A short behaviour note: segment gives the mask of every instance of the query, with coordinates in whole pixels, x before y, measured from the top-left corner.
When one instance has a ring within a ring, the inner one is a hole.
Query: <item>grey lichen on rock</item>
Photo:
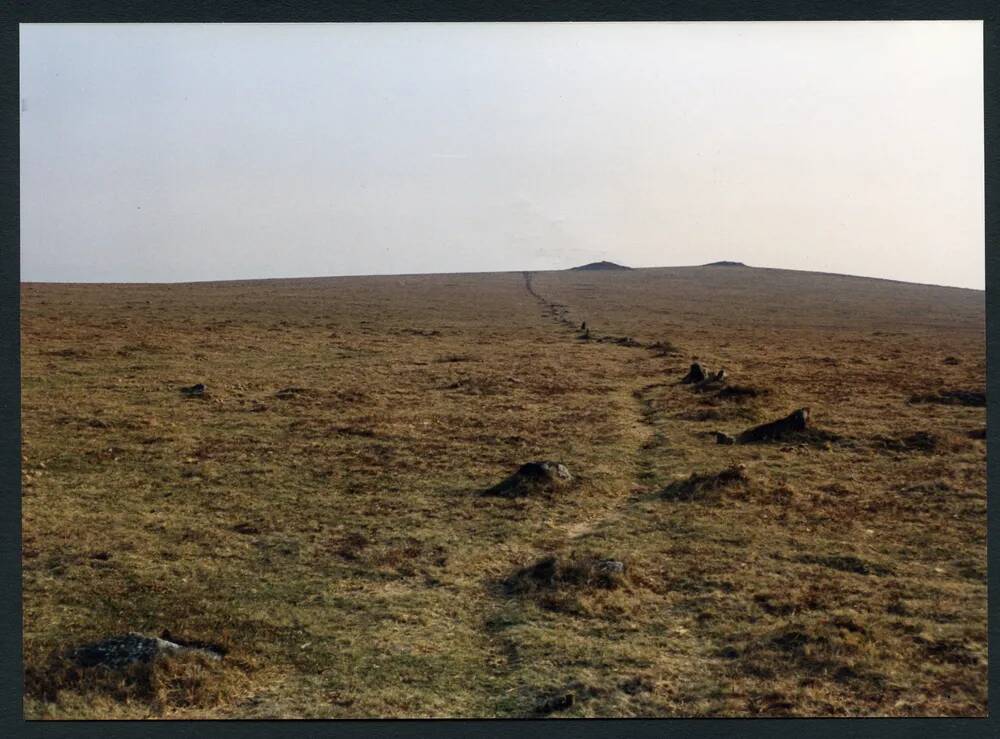
[[[221,654],[206,648],[184,646],[162,638],[147,636],[133,631],[127,634],[114,636],[76,648],[71,654],[72,660],[82,667],[94,667],[101,666],[113,669],[123,669],[135,663],[147,663],[164,654],[199,653],[211,659],[221,659]]]
[[[548,493],[565,486],[573,481],[573,477],[565,465],[554,461],[542,461],[523,464],[516,472],[496,485],[484,491],[484,495],[504,497],[516,497],[541,493]]]

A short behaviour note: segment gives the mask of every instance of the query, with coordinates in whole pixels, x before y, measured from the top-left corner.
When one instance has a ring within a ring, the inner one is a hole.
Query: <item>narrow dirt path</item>
[[[660,481],[655,480],[653,456],[668,452],[668,442],[666,436],[654,424],[655,410],[651,391],[668,385],[668,381],[649,382],[649,376],[640,376],[635,384],[623,387],[621,392],[630,395],[636,407],[636,417],[641,439],[631,459],[635,472],[631,481],[631,495],[624,499],[625,507],[619,506],[606,512],[601,518],[571,523],[566,528],[566,539],[572,542],[583,538],[626,514],[628,506],[639,496],[646,494]],[[538,301],[544,313],[555,323],[571,330],[578,335],[576,340],[594,345],[611,344],[660,353],[649,357],[651,361],[658,356],[664,356],[662,344],[644,344],[631,338],[599,334],[591,328],[583,329],[585,322],[571,320],[568,306],[549,300],[535,288],[532,272],[524,271],[525,290]]]
[[[621,599],[618,614],[642,613],[641,623],[598,615],[568,616],[550,615],[517,597],[508,596],[497,590],[483,631],[491,679],[504,690],[496,705],[506,711],[516,705],[515,713],[540,697],[535,660],[547,666],[547,674],[572,686],[577,679],[593,680],[605,697],[603,708],[588,709],[624,715],[635,709],[630,697],[618,692],[621,675],[635,674],[634,655],[640,651],[653,656],[639,661],[666,686],[665,692],[701,694],[715,679],[707,642],[698,635],[690,609],[656,588],[643,584],[607,596]],[[609,391],[619,412],[621,456],[615,464],[622,489],[561,503],[550,542],[537,556],[587,550],[598,556],[620,557],[637,572],[640,584],[647,577],[663,578],[662,563],[649,553],[683,538],[700,536],[696,524],[664,514],[657,498],[663,459],[675,454],[664,414],[662,389],[672,384],[665,374],[663,345],[647,345],[626,337],[604,336],[591,329],[588,336],[568,306],[547,298],[539,289],[530,272],[524,272],[524,286],[565,343],[591,347],[582,351],[610,352],[621,371],[614,373],[614,389]],[[591,631],[608,632],[611,639],[601,656],[588,654]],[[633,353],[621,350],[623,346],[642,350]],[[572,471],[574,459],[565,460]],[[564,665],[554,672],[551,665]]]

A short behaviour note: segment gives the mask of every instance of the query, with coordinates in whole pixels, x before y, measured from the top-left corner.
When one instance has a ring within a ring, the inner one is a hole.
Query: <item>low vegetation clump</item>
[[[771,389],[745,385],[729,385],[720,388],[714,397],[720,400],[726,401],[743,402],[747,400],[763,397],[771,394]]]
[[[659,340],[651,344],[647,347],[658,356],[665,357],[677,355],[682,353],[681,349],[675,345],[671,340]]]
[[[231,698],[245,686],[246,676],[243,666],[224,664],[217,653],[207,649],[165,650],[121,643],[116,651],[101,653],[98,645],[56,651],[42,662],[28,664],[25,673],[25,697],[57,705],[85,701],[99,704],[105,701],[140,704],[153,715],[163,715],[174,710],[213,708]]]
[[[614,590],[624,584],[625,574],[625,565],[621,561],[590,555],[580,556],[573,555],[565,558],[554,556],[548,556],[527,567],[518,570],[503,583],[508,594],[521,594],[564,589],[575,589],[579,590],[594,589]]]
[[[863,575],[876,575],[883,576],[893,574],[891,568],[867,561],[854,555],[802,555],[798,560],[804,563],[815,564],[842,571]]]
[[[573,482],[573,478],[566,466],[558,462],[549,461],[525,463],[513,474],[496,485],[484,491],[483,495],[511,498],[542,495],[546,495],[567,487]]]
[[[959,451],[970,446],[967,436],[962,436],[955,434],[945,434],[926,431],[919,431],[900,437],[877,436],[873,439],[873,443],[877,448],[899,453],[915,452],[932,453],[938,451]]]
[[[728,467],[717,473],[694,473],[688,477],[674,482],[669,485],[662,491],[661,495],[664,499],[684,501],[717,499],[721,493],[738,489],[744,491],[752,480],[745,465],[737,464]]]
[[[755,408],[744,405],[718,406],[712,405],[711,406],[687,410],[680,412],[677,417],[684,420],[700,422],[714,421],[733,422],[737,421],[750,422],[759,420],[761,411]]]
[[[945,405],[959,405],[975,407],[986,407],[986,392],[970,390],[946,390],[942,389],[934,393],[913,394],[910,398],[910,403],[916,404],[923,403],[929,403]]]

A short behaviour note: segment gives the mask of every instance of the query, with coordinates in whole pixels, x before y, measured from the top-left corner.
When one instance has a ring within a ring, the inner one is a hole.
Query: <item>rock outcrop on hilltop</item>
[[[575,267],[571,270],[580,271],[615,270],[627,270],[632,268],[608,261],[599,261]]]

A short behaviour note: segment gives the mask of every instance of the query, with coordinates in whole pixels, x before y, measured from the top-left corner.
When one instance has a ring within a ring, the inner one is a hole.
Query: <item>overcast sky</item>
[[[21,25],[21,279],[28,281],[168,281],[355,274],[557,269],[603,258],[635,266],[674,266],[730,259],[757,265],[844,273],[977,288],[984,288],[982,29],[980,22],[870,22],[862,23],[789,23],[198,25]]]

